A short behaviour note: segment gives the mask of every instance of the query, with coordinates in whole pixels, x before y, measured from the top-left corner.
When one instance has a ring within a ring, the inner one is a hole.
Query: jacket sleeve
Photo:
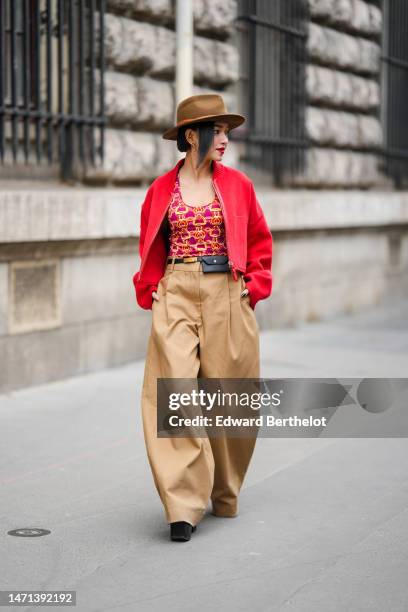
[[[138,305],[145,309],[152,309],[153,298],[152,295],[153,291],[157,291],[157,284],[152,284],[144,282],[140,280],[140,270],[133,275],[133,282],[136,293],[136,298]],[[152,192],[150,187],[147,193],[141,208],[140,226],[139,245],[139,253],[140,261],[142,261],[143,252],[148,222]]]
[[[250,208],[248,221],[247,240],[247,256],[246,271],[244,275],[245,284],[249,291],[249,299],[251,307],[254,309],[257,302],[270,296],[272,291],[273,280],[272,273],[272,262],[273,240],[272,235],[267,223],[261,206],[256,196],[254,187],[251,180],[250,195]]]

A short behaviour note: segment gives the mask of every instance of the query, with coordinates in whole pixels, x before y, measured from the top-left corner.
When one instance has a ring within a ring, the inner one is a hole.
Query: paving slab
[[[240,498],[239,515],[233,519],[222,519],[206,514],[189,543],[171,543],[145,453],[140,412],[140,394],[144,363],[139,363],[0,395],[0,528],[0,589],[76,590],[78,611],[189,611],[197,607],[205,609],[314,612],[379,611],[407,612],[408,602],[406,579],[408,572],[408,448],[407,438],[369,438],[259,439]],[[408,370],[408,302],[402,300],[356,315],[261,334],[263,377],[406,377]],[[40,527],[51,530],[49,535],[37,538],[10,537],[6,531],[21,527]]]

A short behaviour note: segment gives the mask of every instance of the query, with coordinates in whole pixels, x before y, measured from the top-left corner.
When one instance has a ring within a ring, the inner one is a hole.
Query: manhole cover
[[[8,534],[13,536],[28,537],[37,537],[46,535],[51,533],[50,530],[43,529],[39,528],[21,528],[17,529],[11,530],[7,532]]]

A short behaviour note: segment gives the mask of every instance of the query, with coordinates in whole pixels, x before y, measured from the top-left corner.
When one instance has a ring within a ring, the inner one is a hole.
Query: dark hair
[[[213,143],[215,121],[192,123],[179,128],[177,138],[177,147],[180,152],[184,152],[189,150],[191,146],[186,139],[185,135],[185,131],[190,128],[198,132],[199,147],[198,150],[198,162],[197,167],[202,163]]]

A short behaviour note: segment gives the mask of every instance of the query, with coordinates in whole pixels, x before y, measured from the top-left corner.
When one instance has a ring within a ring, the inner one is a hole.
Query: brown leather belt
[[[202,261],[202,256],[188,256],[184,257],[168,257],[167,260],[169,262],[173,262],[173,259],[175,263],[192,263],[198,261]],[[207,254],[206,258],[210,257]]]

